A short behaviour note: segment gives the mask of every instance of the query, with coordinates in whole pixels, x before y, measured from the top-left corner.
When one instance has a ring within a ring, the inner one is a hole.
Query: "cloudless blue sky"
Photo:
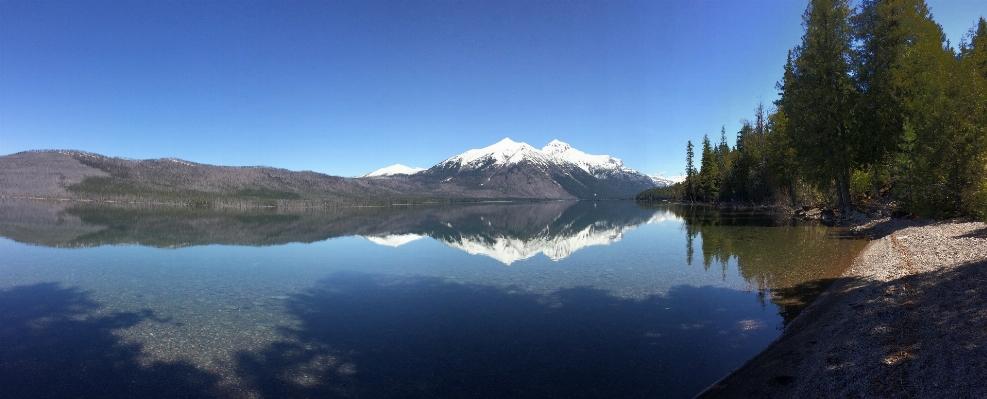
[[[717,138],[723,124],[731,141],[743,118],[750,118],[758,101],[774,102],[787,51],[799,43],[805,1],[775,0],[727,1],[580,1],[434,1],[1,1],[0,6],[0,155],[33,149],[76,149],[136,159],[172,157],[219,165],[262,165],[348,176],[360,175],[394,163],[426,167],[469,149],[483,147],[507,137],[539,148],[556,138],[590,154],[608,154],[645,173],[682,174],[686,140],[700,141],[704,133]],[[929,7],[955,46],[987,8],[987,2],[976,0],[928,0]]]

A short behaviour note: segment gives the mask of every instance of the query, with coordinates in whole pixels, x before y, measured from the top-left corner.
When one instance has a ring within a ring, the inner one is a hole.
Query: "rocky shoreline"
[[[937,398],[946,397],[987,397],[987,223],[960,220],[940,221],[883,218],[867,222],[853,229],[873,239],[839,280],[790,324],[780,338],[754,358],[700,394],[696,398],[783,398],[828,397]]]

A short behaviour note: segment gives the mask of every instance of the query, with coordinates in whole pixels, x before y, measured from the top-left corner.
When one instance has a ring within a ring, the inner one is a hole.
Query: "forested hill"
[[[546,193],[540,186],[512,187],[510,191],[470,187],[418,178],[347,178],[306,171],[299,172],[267,167],[234,167],[200,164],[177,159],[135,160],[109,157],[80,151],[28,151],[0,157],[0,197],[69,199],[201,205],[258,206],[299,206],[378,205],[445,201],[578,199],[575,195],[559,190]]]
[[[971,215],[987,219],[987,22],[983,17],[954,48],[922,0],[865,0],[853,8],[848,0],[811,0],[803,16],[804,33],[801,44],[791,49],[777,87],[782,95],[771,110],[758,105],[751,121],[745,121],[732,148],[727,143],[727,131],[721,130],[718,143],[705,136],[700,143],[686,142],[687,181],[674,187],[650,190],[639,195],[641,199],[669,198],[713,202],[721,201],[833,206],[844,214],[861,207],[939,217]]]
[[[384,187],[364,181],[308,172],[297,172],[265,167],[227,167],[199,164],[177,159],[137,160],[105,157],[101,155],[77,151],[36,151],[19,153],[0,157],[0,189],[4,196],[180,203],[190,204],[271,205],[281,201],[328,201],[334,203],[346,203],[367,197],[392,198],[402,193],[400,184]]]

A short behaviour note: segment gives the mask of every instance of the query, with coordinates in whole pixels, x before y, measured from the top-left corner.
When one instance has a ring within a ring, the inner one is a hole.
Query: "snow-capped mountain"
[[[436,179],[443,183],[452,183],[474,188],[495,189],[510,196],[550,198],[627,198],[641,191],[658,186],[652,178],[625,166],[620,159],[605,155],[593,155],[582,152],[561,141],[554,140],[540,150],[526,143],[506,139],[484,148],[471,150],[449,158],[418,175],[427,178]]]
[[[665,187],[670,186],[676,183],[684,182],[686,176],[674,176],[666,177],[661,174],[647,176],[652,179],[658,187]]]
[[[494,165],[508,165],[526,162],[565,164],[574,165],[595,176],[603,178],[614,172],[619,172],[639,174],[639,172],[624,166],[621,160],[607,155],[595,155],[587,154],[559,140],[554,140],[540,150],[526,143],[520,142],[515,142],[508,137],[490,146],[480,149],[474,149],[452,157],[437,165],[457,165],[463,168],[476,168]]]
[[[556,161],[563,161],[572,163],[589,173],[595,176],[603,178],[608,174],[615,172],[637,173],[638,172],[624,166],[621,160],[607,155],[590,155],[571,147],[569,144],[557,140],[553,140],[541,150],[541,151]]]
[[[532,162],[547,163],[549,160],[544,153],[526,143],[520,142],[515,142],[508,138],[506,138],[498,142],[485,148],[469,150],[464,153],[451,157],[435,166],[455,165],[464,168],[478,168],[495,165],[509,165],[516,164],[527,161]]]
[[[400,164],[396,164],[376,170],[360,177],[379,177],[383,176],[406,175],[411,175],[426,170],[425,168],[415,167],[410,167]]]

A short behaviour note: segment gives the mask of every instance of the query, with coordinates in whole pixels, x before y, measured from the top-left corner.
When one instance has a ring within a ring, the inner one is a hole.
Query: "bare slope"
[[[76,198],[74,194],[68,191],[67,187],[78,184],[88,177],[108,177],[109,173],[82,163],[68,152],[45,151],[43,152],[23,152],[0,157],[0,195],[15,197]]]

